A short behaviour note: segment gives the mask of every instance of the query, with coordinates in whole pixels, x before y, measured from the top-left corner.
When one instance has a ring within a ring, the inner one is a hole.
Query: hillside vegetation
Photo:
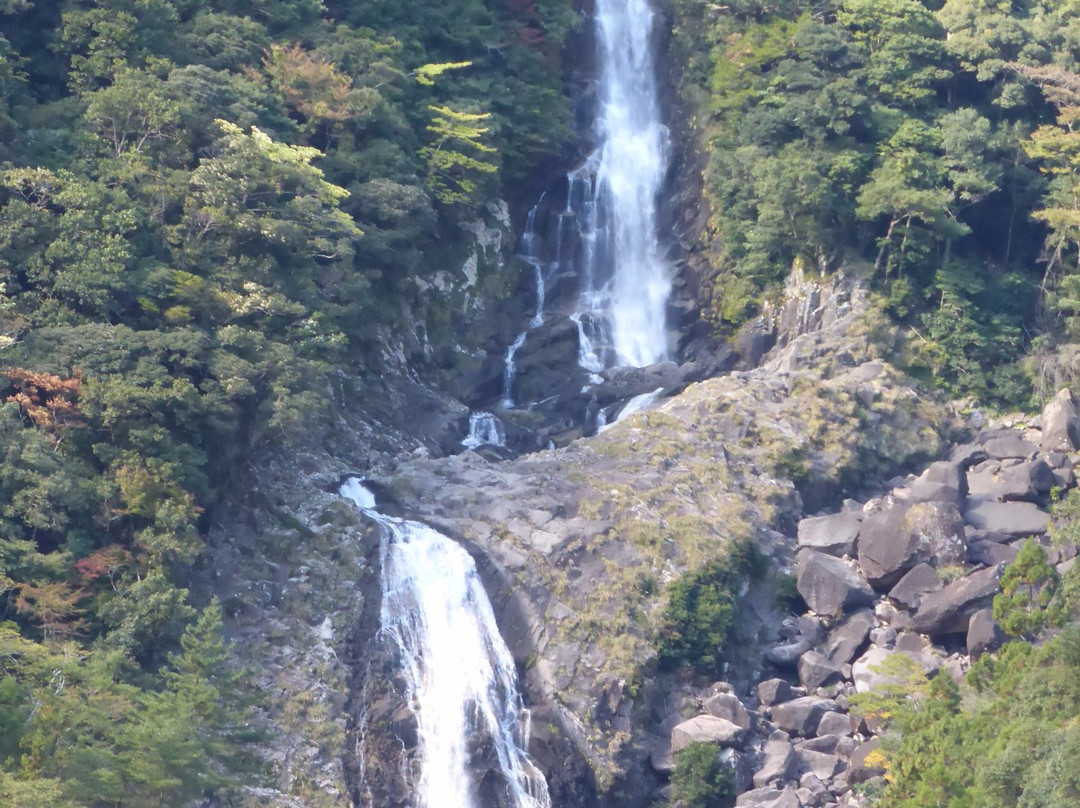
[[[700,248],[713,257],[712,314],[717,321],[743,322],[772,294],[795,260],[809,267],[865,264],[895,317],[911,328],[907,368],[953,394],[1015,407],[1075,379],[1080,306],[1077,271],[1079,134],[1073,131],[1080,107],[1080,5],[1059,0],[826,0],[736,0],[724,4],[674,0],[675,44],[686,67],[681,79],[707,159],[704,188],[712,215]]]
[[[423,6],[383,0],[63,0],[0,0],[0,803],[22,807],[179,806],[215,793],[223,800],[260,781],[260,768],[244,751],[252,739],[241,675],[229,668],[219,606],[188,590],[198,571],[205,530],[224,494],[243,479],[243,458],[256,448],[300,440],[319,423],[328,372],[360,360],[378,365],[378,337],[399,327],[406,306],[441,345],[452,300],[416,296],[438,271],[462,265],[470,247],[462,227],[542,160],[559,151],[569,132],[559,52],[573,15],[563,0],[452,0]]]

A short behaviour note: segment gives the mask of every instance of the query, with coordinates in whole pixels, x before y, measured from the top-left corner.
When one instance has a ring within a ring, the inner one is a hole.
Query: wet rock
[[[787,740],[769,739],[764,746],[762,766],[754,775],[753,782],[755,788],[761,788],[777,782],[782,783],[796,775],[797,760],[791,742]]]
[[[786,732],[806,737],[816,734],[818,724],[822,716],[827,712],[839,712],[840,708],[835,701],[815,696],[805,696],[774,706],[771,712],[771,719],[779,727]]]
[[[823,650],[825,654],[832,663],[841,666],[852,661],[858,654],[866,643],[869,632],[875,625],[874,615],[868,610],[864,609],[855,613],[834,629],[829,635]]]
[[[993,616],[991,607],[985,607],[972,614],[968,626],[966,641],[967,653],[974,659],[986,652],[995,650],[1003,644],[1006,638],[1004,633]]]
[[[797,588],[810,608],[818,614],[835,615],[850,609],[871,605],[874,599],[873,590],[855,569],[836,558],[811,550],[802,550],[797,557]]]
[[[905,656],[917,664],[929,676],[941,666],[937,659],[926,654],[912,652],[899,649],[889,649],[873,647],[852,665],[852,676],[857,692],[867,692],[879,689],[886,684],[901,684],[902,680],[888,672],[889,660],[898,656]]]
[[[852,720],[850,716],[846,714],[837,712],[829,712],[822,715],[816,730],[819,736],[826,736],[830,735],[841,736],[848,736],[852,735],[854,728]]]
[[[803,519],[798,525],[798,547],[807,548],[838,557],[846,555],[853,556],[862,519],[859,513],[841,513]]]
[[[844,680],[841,665],[832,662],[824,655],[815,651],[807,651],[800,659],[798,663],[799,678],[801,683],[809,690],[815,690],[820,687]]]
[[[1045,532],[1049,523],[1049,515],[1032,503],[1022,502],[998,502],[973,498],[969,498],[964,518],[968,524],[978,529],[994,531],[1016,537],[1028,536]]]
[[[794,693],[790,684],[785,680],[778,678],[773,678],[759,683],[757,687],[757,692],[760,703],[764,706],[770,706],[788,701],[794,697]]]
[[[916,631],[933,636],[966,632],[971,614],[989,604],[998,591],[1002,568],[996,567],[975,572],[952,583],[940,590],[924,596],[913,620]]]
[[[960,563],[964,560],[966,551],[963,521],[955,504],[943,502],[922,502],[909,505],[897,505],[887,511],[865,520],[860,534],[859,551],[860,566],[869,583],[876,588],[886,591],[900,580],[904,574],[921,561],[944,565]]]
[[[749,729],[751,725],[750,717],[739,698],[730,693],[717,693],[706,700],[703,706],[710,715],[729,721],[742,729]]]
[[[1043,410],[1042,419],[1042,433],[1039,446],[1045,451],[1072,451],[1080,447],[1080,416],[1075,399],[1068,388],[1059,391]]]
[[[677,753],[684,748],[692,743],[703,742],[715,743],[722,746],[735,746],[740,744],[745,737],[746,733],[744,729],[729,721],[709,715],[699,715],[677,725],[671,732],[671,746],[673,753]]]

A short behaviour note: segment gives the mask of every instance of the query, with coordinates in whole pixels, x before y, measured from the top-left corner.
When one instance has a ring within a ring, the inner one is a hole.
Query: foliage
[[[764,561],[755,545],[743,542],[734,546],[726,558],[709,563],[701,569],[683,577],[670,586],[660,634],[658,657],[662,666],[669,668],[687,667],[708,675],[718,675],[726,644],[735,628],[739,590],[747,579],[759,577],[763,573]]]
[[[229,666],[219,607],[199,591],[204,535],[224,497],[245,486],[245,455],[263,447],[303,443],[325,424],[328,379],[356,363],[378,366],[382,335],[443,269],[459,265],[470,235],[458,225],[494,196],[514,192],[524,171],[563,149],[569,121],[559,49],[575,15],[567,0],[453,0],[423,9],[379,0],[346,3],[318,0],[74,0],[46,3],[0,0],[0,452],[0,621],[0,698],[0,804],[68,808],[232,804],[259,773],[250,755],[251,721],[240,675]]]
[[[735,791],[733,772],[719,759],[719,749],[714,743],[696,742],[685,747],[676,754],[671,779],[673,799],[688,808],[729,808],[734,805]]]
[[[699,247],[712,257],[710,316],[725,329],[751,318],[764,300],[771,299],[793,263],[828,271],[842,265],[873,264],[873,281],[890,303],[890,312],[913,335],[905,357],[912,370],[954,395],[971,396],[989,404],[1026,405],[1029,397],[1025,371],[1043,377],[1068,367],[1060,347],[1075,340],[1078,292],[1076,111],[1080,102],[1080,80],[1070,36],[1079,18],[1075,5],[1037,0],[1008,4],[947,0],[844,0],[729,3],[721,10],[701,0],[675,1],[675,50],[685,64],[680,88],[694,109],[697,133],[707,160],[703,189],[711,214]],[[1036,335],[1036,362],[1020,361]]]

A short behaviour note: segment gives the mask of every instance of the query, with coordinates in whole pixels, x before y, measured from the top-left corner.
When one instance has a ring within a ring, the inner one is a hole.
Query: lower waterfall
[[[382,528],[380,640],[391,643],[401,660],[406,705],[417,722],[419,776],[414,783],[417,808],[551,808],[545,778],[528,757],[529,713],[522,707],[513,659],[499,632],[491,605],[472,558],[459,544],[430,527],[417,522],[386,516],[375,510],[375,496],[356,478],[349,478],[339,490]],[[494,751],[493,767],[505,790],[495,802],[485,801],[478,791],[476,774],[470,765],[479,745],[486,744]]]

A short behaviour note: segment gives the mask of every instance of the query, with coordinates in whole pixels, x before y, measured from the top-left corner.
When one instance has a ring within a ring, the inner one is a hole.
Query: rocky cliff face
[[[881,479],[936,454],[950,422],[947,411],[919,394],[875,351],[888,332],[869,306],[861,285],[851,277],[817,284],[799,281],[785,310],[803,314],[779,319],[775,339],[783,344],[757,369],[705,380],[590,439],[507,462],[491,462],[473,451],[438,460],[409,460],[380,480],[405,511],[464,541],[482,561],[506,635],[524,671],[540,727],[535,755],[559,783],[568,747],[587,762],[605,803],[628,806],[648,803],[660,780],[645,763],[658,728],[670,717],[669,684],[656,671],[656,641],[665,590],[679,576],[723,555],[735,540],[750,539],[782,565],[791,563],[804,498],[818,503],[854,492],[867,480]],[[768,603],[757,603],[758,616],[746,618],[762,632],[731,665],[746,672],[758,666],[754,643],[766,640],[773,620]],[[565,805],[585,805],[585,791],[569,789]]]

